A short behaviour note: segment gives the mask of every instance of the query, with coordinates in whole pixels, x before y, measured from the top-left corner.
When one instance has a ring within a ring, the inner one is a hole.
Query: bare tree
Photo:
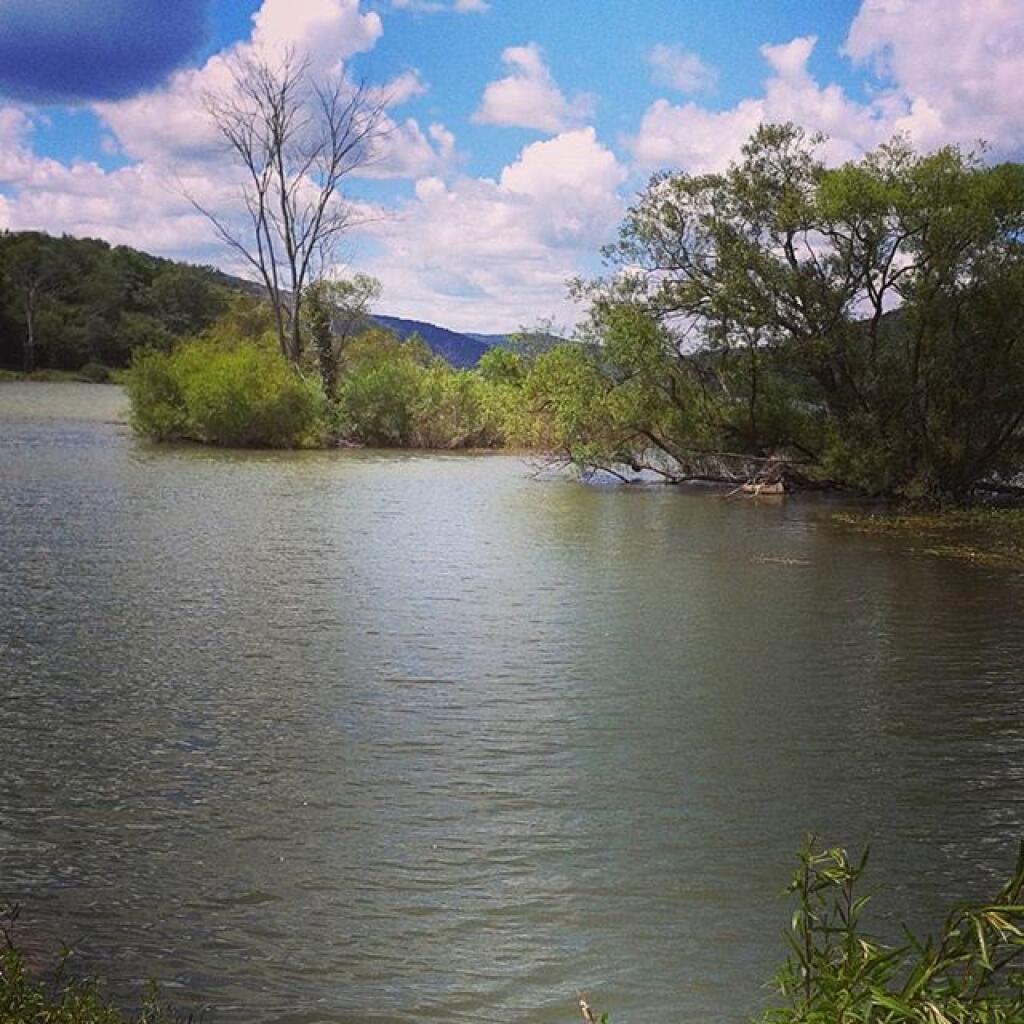
[[[309,60],[290,51],[277,61],[255,55],[238,61],[233,68],[232,87],[226,94],[209,94],[205,99],[208,113],[244,173],[240,193],[245,212],[240,225],[189,197],[195,207],[210,220],[221,239],[254,267],[267,291],[282,353],[296,365],[302,354],[301,309],[305,288],[329,262],[342,236],[356,223],[353,207],[339,192],[345,178],[376,159],[378,144],[385,133],[384,100],[363,85],[353,86],[341,74],[315,81]]]

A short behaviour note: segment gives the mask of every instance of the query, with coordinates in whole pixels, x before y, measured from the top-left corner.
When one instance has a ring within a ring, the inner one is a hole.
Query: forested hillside
[[[91,362],[115,367],[128,365],[132,350],[139,347],[169,348],[176,339],[204,329],[223,311],[230,293],[248,286],[210,267],[197,267],[154,257],[125,246],[114,247],[98,239],[56,238],[34,232],[0,233],[0,367],[30,370],[39,367],[77,369]]]

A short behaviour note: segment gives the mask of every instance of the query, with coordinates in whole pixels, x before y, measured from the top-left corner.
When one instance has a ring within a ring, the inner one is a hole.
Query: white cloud
[[[761,96],[744,99],[730,109],[715,111],[691,102],[678,106],[660,98],[644,113],[638,133],[626,141],[638,166],[645,169],[660,167],[681,168],[697,173],[721,170],[738,155],[741,147],[760,123],[792,121],[830,136],[823,155],[833,163],[851,158],[891,136],[894,125],[881,106],[856,103],[837,84],[819,85],[806,68],[816,42],[815,36],[798,37],[785,44],[763,46],[760,52],[771,70]]]
[[[13,190],[4,203],[4,226],[13,230],[44,230],[51,233],[103,238],[114,244],[124,244],[182,258],[196,259],[212,252],[213,237],[206,219],[197,213],[181,194],[170,188],[162,172],[151,164],[139,163],[109,173],[93,162],[79,161],[67,166],[53,159],[36,157],[30,150],[30,126],[19,125],[13,148],[8,146],[6,134],[13,119],[9,109],[0,111],[0,183]],[[188,186],[205,202],[225,202],[224,184],[203,173],[185,177]]]
[[[253,16],[252,44],[259,50],[272,55],[279,55],[290,49],[309,55],[318,71],[337,69],[341,62],[353,55],[373,48],[384,31],[380,17],[376,12],[362,13],[359,0],[264,0],[261,6]]]
[[[694,172],[720,170],[736,157],[745,138],[762,122],[792,121],[831,137],[824,154],[832,163],[852,158],[901,132],[923,151],[951,142],[970,146],[985,139],[999,157],[1019,157],[1024,149],[1024,2],[1020,0],[863,0],[843,47],[843,54],[878,77],[863,99],[853,97],[836,84],[820,84],[810,73],[807,65],[816,44],[815,36],[802,36],[780,45],[764,45],[760,51],[770,70],[762,92],[720,112],[692,102],[677,105],[660,98],[646,110],[636,135],[625,141],[639,168],[678,167]]]
[[[864,0],[842,50],[856,62],[870,67],[895,90],[899,114],[893,122],[921,146],[930,147],[950,140],[969,144],[982,137],[1003,154],[1019,153],[1024,144],[1024,4],[1018,0]]]
[[[203,96],[230,88],[232,60],[257,52],[272,60],[292,51],[309,57],[315,75],[339,73],[346,58],[373,48],[383,32],[381,20],[378,14],[361,12],[359,0],[265,0],[253,17],[252,38],[211,57],[202,67],[186,69],[174,74],[164,88],[115,103],[95,104],[94,111],[106,123],[127,155],[135,160],[194,159],[211,156],[218,150],[219,136],[204,112]],[[416,73],[408,72],[395,81],[408,98],[423,83],[406,77]]]
[[[578,126],[593,114],[593,101],[591,97],[581,94],[568,99],[557,86],[546,65],[540,48],[534,42],[523,46],[507,47],[502,54],[502,61],[509,69],[510,75],[487,84],[479,107],[473,116],[473,122],[535,129],[542,132],[553,134]]]
[[[566,296],[565,281],[583,269],[584,262],[614,231],[624,209],[618,190],[628,174],[611,151],[601,144],[590,127],[526,146],[516,161],[504,168],[497,180],[460,177],[449,184],[434,176],[417,182],[415,197],[401,206],[398,216],[376,224],[368,231],[378,249],[366,268],[385,283],[383,307],[400,315],[430,319],[460,329],[512,329],[549,315],[574,321],[576,314]]]
[[[717,72],[703,62],[698,55],[677,46],[659,44],[654,46],[648,55],[648,62],[652,69],[652,80],[657,84],[665,86],[687,94],[710,91],[714,88],[717,82]]]
[[[272,57],[294,47],[296,53],[309,54],[316,73],[343,74],[346,59],[373,46],[382,32],[379,15],[362,12],[358,0],[265,0],[253,18],[253,36],[210,58],[200,67],[176,72],[164,88],[122,102],[97,104],[93,109],[105,128],[103,150],[118,152],[133,162],[126,167],[108,172],[95,163],[79,162],[67,165],[34,154],[31,147],[32,123],[43,118],[15,108],[0,108],[0,183],[8,187],[4,216],[10,226],[96,236],[166,255],[224,261],[228,254],[217,248],[212,230],[184,196],[185,192],[228,219],[238,199],[235,167],[223,158],[221,140],[203,110],[203,96],[229,88],[232,59],[257,50]],[[387,136],[376,161],[361,172],[363,177],[415,179],[429,174],[447,174],[456,157],[454,137],[443,125],[433,124],[425,131],[415,119],[394,120],[386,119]],[[375,91],[393,107],[427,91],[416,70],[408,70]]]
[[[414,98],[424,95],[428,92],[428,88],[420,76],[418,70],[410,69],[401,73],[390,81],[373,90],[373,94],[386,102],[389,107],[399,106]]]

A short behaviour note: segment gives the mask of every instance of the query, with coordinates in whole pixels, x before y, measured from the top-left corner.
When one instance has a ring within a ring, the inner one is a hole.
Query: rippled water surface
[[[843,532],[820,503],[760,505],[664,489],[603,489],[535,478],[519,458],[344,453],[236,454],[142,447],[113,418],[124,400],[113,387],[0,384],[0,895],[21,901],[32,948],[68,942],[121,993],[151,974],[186,1008],[210,1004],[215,1022],[570,1022],[578,989],[622,1023],[742,1021],[763,1002],[789,911],[780,893],[805,830],[859,847],[870,840],[888,905],[920,925],[934,925],[949,899],[985,894],[1009,868],[1024,822],[1024,592],[1019,577],[934,558],[896,541]]]

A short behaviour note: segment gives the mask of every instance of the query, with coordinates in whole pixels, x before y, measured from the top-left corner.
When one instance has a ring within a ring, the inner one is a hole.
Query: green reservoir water
[[[927,555],[898,540],[852,534],[830,523],[824,503],[751,504],[669,489],[598,488],[535,476],[520,458],[351,453],[245,454],[141,446],[115,418],[124,400],[118,389],[85,385],[0,384],[0,896],[21,902],[30,950],[74,944],[79,969],[101,973],[119,995],[153,975],[184,1009],[210,1005],[209,1023],[573,1022],[578,989],[620,1023],[742,1021],[763,1003],[791,909],[781,894],[805,831],[858,848],[869,841],[885,906],[921,927],[934,926],[952,899],[985,896],[1010,869],[1024,826],[1024,589],[1021,578]]]

